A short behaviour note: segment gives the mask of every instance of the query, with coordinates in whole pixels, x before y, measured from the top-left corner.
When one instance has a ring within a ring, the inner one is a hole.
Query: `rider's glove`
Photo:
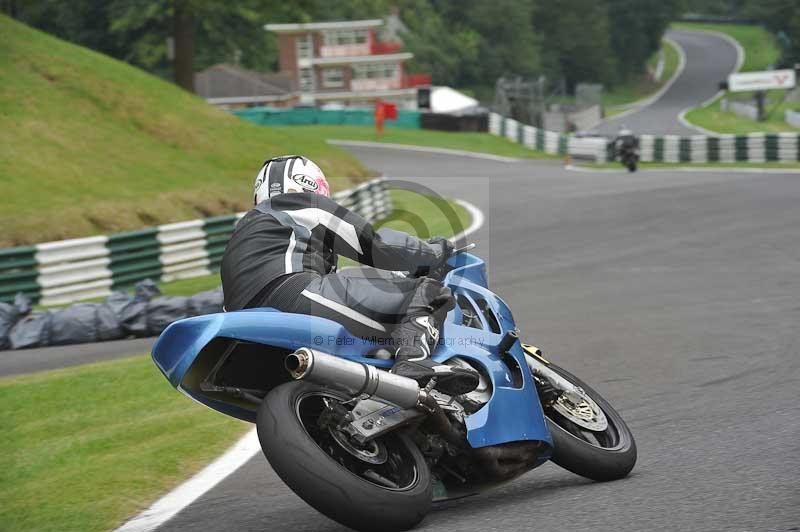
[[[454,244],[450,240],[440,237],[434,237],[428,240],[428,244],[436,248],[438,263],[433,267],[437,267],[444,263],[453,255],[455,248]]]
[[[439,257],[439,262],[431,267],[427,275],[433,278],[442,280],[450,269],[447,260],[454,255],[455,248],[454,244],[449,240],[439,237],[434,237],[429,240],[428,243],[433,246],[437,247],[437,254]]]

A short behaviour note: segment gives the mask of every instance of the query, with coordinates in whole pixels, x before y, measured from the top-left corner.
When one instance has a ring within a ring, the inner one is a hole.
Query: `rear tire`
[[[385,481],[390,475],[380,467],[401,471],[395,479],[407,479],[395,483],[399,489],[387,488],[353,471],[372,470],[372,466],[358,459],[332,436],[332,432],[314,425],[314,412],[327,400],[346,401],[348,397],[321,386],[302,381],[294,381],[275,388],[267,395],[258,411],[257,424],[258,435],[264,454],[280,478],[298,495],[314,508],[343,525],[363,532],[394,531],[407,530],[421,521],[429,511],[432,499],[432,483],[429,468],[417,446],[406,436],[398,433],[390,433],[376,440],[388,452],[384,465],[374,467]]]
[[[551,460],[560,466],[578,475],[597,481],[609,481],[623,478],[628,475],[635,465],[637,457],[637,449],[632,433],[622,418],[610,404],[598,393],[578,378],[560,367],[550,364],[550,368],[572,383],[582,388],[604,413],[609,424],[608,437],[612,445],[606,447],[591,443],[575,434],[580,434],[579,427],[575,427],[569,420],[552,411],[545,411],[545,416],[554,444],[554,451]]]

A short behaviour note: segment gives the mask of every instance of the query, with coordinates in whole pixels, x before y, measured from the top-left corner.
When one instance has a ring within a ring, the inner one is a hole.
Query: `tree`
[[[13,18],[17,17],[18,13],[16,0],[0,0],[0,13],[4,13]]]
[[[551,79],[563,78],[570,93],[574,92],[575,85],[579,82],[592,82],[609,83],[614,81],[614,56],[611,49],[609,34],[609,20],[606,2],[595,0],[543,0],[537,5],[533,15],[533,22],[536,30],[542,34],[543,60],[544,70]]]
[[[607,0],[610,25],[609,33],[611,50],[616,60],[616,80],[624,81],[643,72],[648,58],[660,48],[662,36],[677,13],[677,2],[673,0]]]
[[[759,21],[775,34],[781,36],[780,42],[782,49],[781,64],[786,67],[792,67],[796,63],[800,62],[800,4],[783,0],[749,0],[746,4],[743,11],[744,15]]]
[[[175,83],[189,92],[194,92],[194,64],[195,42],[194,9],[193,3],[189,0],[173,0],[172,27],[172,40],[174,48],[173,63],[173,70]]]

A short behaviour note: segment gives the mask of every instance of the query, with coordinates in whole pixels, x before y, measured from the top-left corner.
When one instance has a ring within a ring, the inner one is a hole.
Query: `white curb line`
[[[116,529],[115,532],[151,532],[162,525],[241,467],[261,450],[255,427],[226,452],[198,473],[158,500],[151,506]],[[485,219],[483,212],[471,203],[461,200],[454,200],[468,211],[472,219],[468,228],[450,239],[455,240],[469,236],[483,226]]]
[[[118,528],[115,532],[149,532],[159,527],[243,465],[261,449],[255,428],[250,431],[226,452],[194,476],[157,501],[147,509]]]
[[[508,163],[516,163],[522,161],[522,159],[501,156],[483,153],[453,149],[401,144],[366,141],[357,141],[330,139],[326,143],[341,146],[363,147],[393,149],[422,152],[460,156],[476,158]]]
[[[476,206],[464,200],[457,199],[455,202],[465,208],[471,216],[472,221],[469,227],[460,233],[454,236],[449,239],[455,241],[470,236],[482,227],[485,221],[484,213]]]

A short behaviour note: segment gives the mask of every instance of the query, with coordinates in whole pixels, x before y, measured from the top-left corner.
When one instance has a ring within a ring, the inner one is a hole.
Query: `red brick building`
[[[414,107],[416,102],[416,86],[430,84],[430,75],[405,75],[404,62],[413,57],[411,53],[402,51],[402,42],[380,42],[375,31],[385,23],[382,19],[368,20],[286,24],[266,24],[266,30],[276,33],[278,37],[280,72],[293,79],[302,103],[320,105],[328,103],[337,103],[345,105],[368,105],[378,98],[398,103],[401,107]]]

